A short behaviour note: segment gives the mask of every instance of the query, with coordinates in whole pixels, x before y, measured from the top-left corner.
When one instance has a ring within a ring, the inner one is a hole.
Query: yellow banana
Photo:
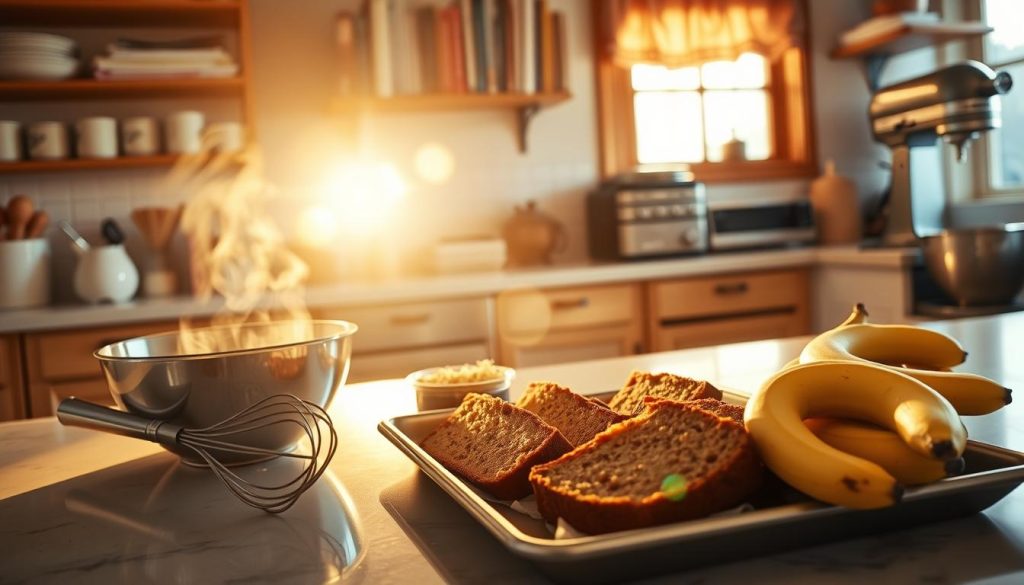
[[[985,377],[972,374],[948,371],[951,367],[963,362],[967,354],[955,339],[937,331],[906,325],[880,325],[854,322],[867,316],[859,304],[844,324],[818,335],[806,345],[799,358],[802,364],[825,360],[845,360],[874,363],[911,376],[927,384],[948,399],[960,414],[969,415],[989,414],[1012,401],[1012,390]]]
[[[913,378],[879,366],[848,361],[827,361],[800,365],[777,372],[750,398],[745,409],[745,424],[767,466],[790,485],[820,500],[853,508],[874,508],[893,504],[902,496],[902,485],[879,465],[833,448],[816,437],[804,424],[804,419],[819,416],[834,416],[863,420],[896,431],[904,442],[918,453],[942,459],[955,459],[962,455],[966,442],[966,431],[952,406],[938,394]]]
[[[879,465],[895,478],[899,483],[906,485],[919,485],[933,482],[962,472],[965,464],[963,458],[959,458],[945,461],[923,456],[908,447],[898,435],[888,430],[852,420],[831,418],[813,418],[804,421],[806,426],[819,438],[827,444],[841,451],[867,460]]]
[[[836,328],[846,326],[846,325],[867,323],[867,319],[869,315],[864,304],[862,303],[857,303],[853,308],[851,313],[844,322],[840,323]]]

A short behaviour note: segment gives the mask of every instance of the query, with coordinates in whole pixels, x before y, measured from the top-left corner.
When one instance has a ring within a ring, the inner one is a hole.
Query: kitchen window
[[[710,58],[675,67],[658,62],[660,54],[629,39],[622,41],[623,16],[618,26],[606,10],[607,2],[594,3],[598,40],[598,81],[600,104],[602,169],[607,176],[645,166],[688,164],[703,182],[722,182],[808,176],[816,172],[809,107],[809,78],[805,51],[807,40],[805,28],[771,58],[752,50],[741,51],[732,59]],[[625,63],[610,45],[625,42],[641,62]],[[806,10],[803,2],[792,2],[796,20],[802,21]],[[734,0],[729,7],[759,5],[756,1]],[[683,11],[703,3],[677,0]],[[692,36],[675,41],[675,45],[694,43]],[[672,0],[647,4],[673,6]],[[704,47],[694,47],[695,52],[709,52]],[[678,15],[664,22],[680,22]]]
[[[1024,4],[1019,0],[981,0],[978,6],[980,18],[996,30],[984,36],[980,48],[982,61],[995,70],[1006,70],[1014,79],[1014,86],[1008,94],[1001,96],[1002,114],[1002,128],[987,133],[978,142],[973,161],[975,176],[975,193],[980,197],[1024,196],[1024,142],[1020,138],[1024,131],[1024,37],[1020,32],[1024,27]]]

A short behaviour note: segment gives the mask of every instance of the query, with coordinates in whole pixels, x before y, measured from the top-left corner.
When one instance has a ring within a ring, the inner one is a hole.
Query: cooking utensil
[[[187,428],[206,428],[271,395],[289,394],[325,408],[347,377],[355,325],[346,321],[283,321],[202,327],[135,338],[107,345],[94,353],[104,372],[113,397],[122,409],[143,417],[169,421]],[[274,451],[291,449],[306,435],[296,426],[254,431],[244,439],[250,444]],[[223,453],[219,458],[224,464],[253,462],[261,457],[257,454]],[[191,450],[174,445],[164,445],[191,464],[205,465],[205,461]]]
[[[27,196],[19,195],[12,198],[9,202],[7,208],[7,224],[8,228],[7,239],[13,240],[24,239],[26,227],[34,212],[34,208],[31,201]]]
[[[188,449],[200,456],[220,480],[244,503],[270,513],[280,513],[291,507],[303,493],[315,483],[326,469],[337,448],[337,434],[327,413],[319,406],[290,395],[273,395],[259,401],[216,424],[203,428],[191,428],[165,421],[142,417],[73,398],[64,399],[57,408],[57,418],[63,425],[78,426]],[[248,480],[230,469],[219,460],[219,453],[234,453],[293,458],[303,461],[301,469],[291,480],[284,483],[267,485]],[[310,447],[309,454],[264,448],[246,442],[244,436],[276,426],[295,426],[303,431]]]
[[[183,210],[182,205],[174,208],[158,207],[145,207],[133,209],[130,217],[152,250],[160,252],[166,249],[176,229]]]
[[[68,237],[80,252],[85,252],[89,251],[91,247],[87,241],[65,220],[61,220],[58,224],[60,228]]]
[[[26,226],[26,239],[34,239],[42,236],[49,224],[49,218],[48,213],[44,210],[36,210]]]
[[[1015,223],[1002,226],[950,229],[919,239],[928,271],[943,290],[962,306],[1009,304],[1019,294],[1024,283],[1024,223]]]
[[[101,232],[105,240],[112,245],[119,245],[123,243],[125,239],[123,232],[115,220],[111,218],[105,218],[101,224]]]

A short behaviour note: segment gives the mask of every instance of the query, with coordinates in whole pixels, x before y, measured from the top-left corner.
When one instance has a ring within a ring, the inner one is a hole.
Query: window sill
[[[810,161],[802,161],[767,160],[763,161],[755,161],[704,163],[690,165],[690,171],[694,173],[696,179],[704,183],[732,183],[777,180],[800,178],[810,178],[818,175],[817,163]]]

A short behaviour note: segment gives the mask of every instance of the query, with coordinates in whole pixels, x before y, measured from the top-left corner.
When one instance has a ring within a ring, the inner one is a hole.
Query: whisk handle
[[[71,397],[61,401],[57,408],[57,419],[64,425],[82,427],[168,445],[175,445],[182,427],[168,422],[143,417]]]

